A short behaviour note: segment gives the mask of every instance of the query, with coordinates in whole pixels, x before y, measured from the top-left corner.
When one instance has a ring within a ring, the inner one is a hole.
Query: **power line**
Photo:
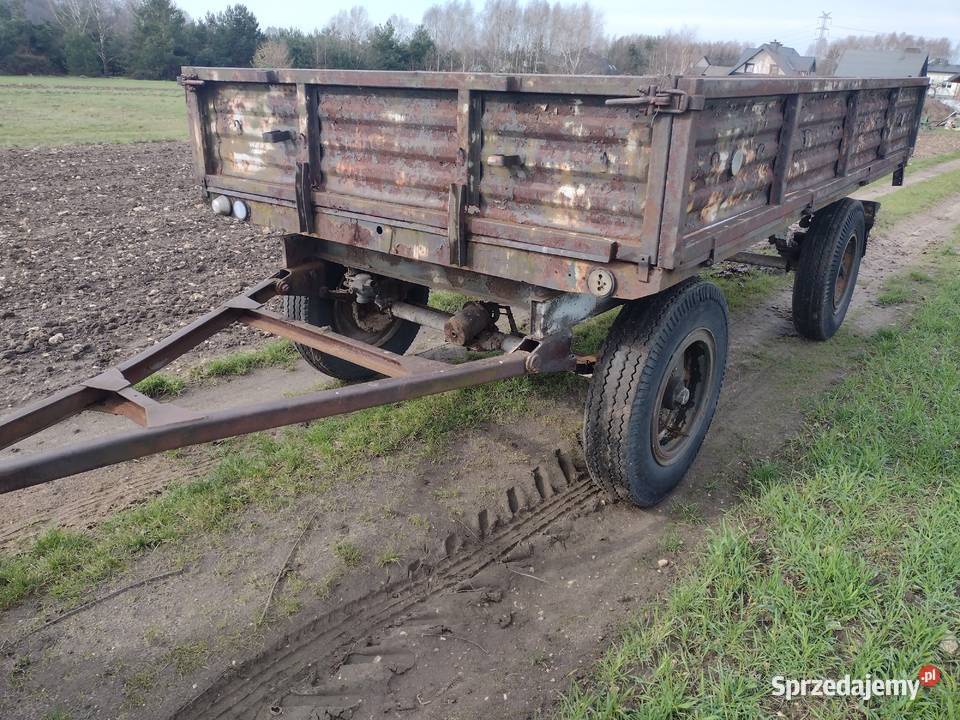
[[[869,30],[861,28],[857,28],[842,26],[833,26],[839,29],[865,33],[876,35],[886,34],[885,32],[879,31]]]

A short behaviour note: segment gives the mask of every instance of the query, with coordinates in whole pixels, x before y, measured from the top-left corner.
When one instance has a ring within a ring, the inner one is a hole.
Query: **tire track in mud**
[[[513,551],[560,519],[570,520],[603,507],[607,497],[589,478],[578,452],[557,449],[548,460],[533,469],[528,483],[506,489],[497,507],[480,508],[475,519],[449,534],[430,557],[409,564],[407,577],[316,617],[279,639],[268,649],[223,673],[213,684],[169,716],[171,720],[230,718],[255,718],[279,714],[275,702],[287,689],[324,669],[333,671],[345,662],[365,635],[408,612],[426,599],[454,588],[493,564],[508,562]]]

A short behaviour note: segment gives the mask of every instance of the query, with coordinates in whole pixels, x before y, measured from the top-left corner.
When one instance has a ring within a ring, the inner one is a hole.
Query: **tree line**
[[[242,3],[199,18],[190,18],[171,0],[0,0],[0,72],[24,74],[124,75],[149,79],[174,79],[181,65],[338,68],[355,69],[578,73],[676,74],[688,71],[700,57],[707,56],[713,64],[731,65],[749,44],[738,41],[703,42],[691,30],[671,31],[657,35],[606,35],[601,14],[587,2],[572,0],[487,0],[478,11],[469,0],[444,0],[428,8],[418,24],[396,14],[381,25],[372,22],[363,6],[339,12],[322,28],[311,32],[290,28],[262,28],[256,16]],[[948,60],[955,50],[948,39],[927,39],[894,33],[870,38],[848,38],[816,49],[829,65],[844,47],[923,47]]]

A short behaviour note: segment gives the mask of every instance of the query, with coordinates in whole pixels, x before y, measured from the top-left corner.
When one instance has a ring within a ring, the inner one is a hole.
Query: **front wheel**
[[[591,475],[597,483],[643,507],[655,505],[677,486],[696,457],[714,415],[725,370],[728,340],[726,300],[718,287],[695,277],[651,298],[626,304],[616,319],[605,342],[588,391],[583,432],[586,461]]]
[[[398,354],[404,354],[412,344],[420,328],[418,324],[393,317],[390,313],[380,310],[374,302],[359,303],[355,300],[337,299],[315,296],[285,296],[285,310],[288,318],[319,326],[327,326],[340,334]],[[299,354],[314,368],[337,379],[350,382],[370,379],[377,374],[373,371],[301,344],[295,344]],[[388,281],[394,284],[393,293],[399,300],[426,306],[430,292],[426,287],[398,281]],[[326,287],[337,288],[342,281],[345,271],[344,267],[332,264],[327,266]]]

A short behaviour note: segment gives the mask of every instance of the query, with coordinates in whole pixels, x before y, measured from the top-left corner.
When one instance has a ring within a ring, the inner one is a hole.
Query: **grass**
[[[348,567],[357,567],[361,565],[363,561],[363,552],[359,547],[345,540],[341,540],[336,543],[333,548],[334,555]]]
[[[886,279],[876,301],[880,306],[888,306],[902,304],[918,297],[918,286],[922,286],[932,281],[931,276],[926,272],[915,269],[902,273],[896,274]]]
[[[457,292],[442,290],[431,290],[429,297],[429,306],[435,309],[450,313],[456,313],[472,298]]]
[[[187,140],[186,110],[183,91],[175,82],[96,78],[14,76],[0,76],[0,146],[37,146],[88,143],[120,143],[168,139]]]
[[[191,370],[190,376],[193,381],[200,381],[205,379],[247,375],[255,369],[266,367],[291,367],[300,356],[292,342],[280,340],[268,343],[257,349],[250,351],[240,351],[210,360]]]
[[[601,661],[592,682],[567,692],[560,715],[564,718],[761,718],[778,716],[802,718],[960,718],[959,661],[940,650],[940,643],[960,626],[960,470],[960,362],[960,262],[953,255],[929,281],[931,291],[905,330],[881,330],[871,341],[863,364],[811,417],[805,441],[779,462],[759,464],[750,475],[757,493],[711,535],[693,568],[658,604],[650,622],[635,621]],[[915,678],[920,665],[930,662],[942,668],[944,679],[935,689],[922,690],[914,702],[904,698],[870,699],[864,708],[850,698],[808,698],[789,702],[771,695],[773,675],[795,678],[844,677]]]
[[[881,198],[881,207],[874,231],[886,230],[911,215],[918,215],[951,196],[960,193],[960,169],[900,189]]]
[[[788,286],[792,281],[792,276],[783,272],[765,270],[760,268],[752,268],[743,272],[732,273],[725,269],[714,270],[704,273],[706,277],[716,284],[723,290],[729,308],[733,311],[738,311],[753,306],[759,301],[774,292]]]
[[[268,343],[257,349],[248,351],[239,351],[207,361],[190,370],[186,378],[168,373],[155,373],[136,384],[135,389],[152,398],[174,397],[182,393],[188,384],[194,384],[213,378],[220,378],[246,375],[256,369],[267,367],[281,367],[292,368],[299,356],[294,345],[285,339]]]
[[[186,387],[186,381],[181,377],[165,373],[155,373],[136,384],[135,389],[147,396],[156,399],[168,397],[174,397],[180,395]]]
[[[878,294],[876,302],[882,306],[886,306],[902,304],[908,301],[912,295],[907,285],[899,283],[895,284],[890,283]]]
[[[568,375],[523,377],[370,409],[285,429],[275,434],[258,434],[219,445],[222,456],[217,468],[206,478],[170,487],[164,494],[142,505],[117,513],[92,532],[48,530],[23,552],[0,557],[0,609],[9,607],[30,595],[44,591],[54,598],[71,604],[86,594],[90,587],[122,569],[140,552],[202,533],[228,530],[240,511],[253,504],[278,508],[305,493],[321,493],[334,482],[351,482],[365,471],[371,461],[416,444],[425,452],[439,451],[450,432],[468,430],[487,422],[504,422],[546,402],[583,392],[583,379]]]
[[[956,151],[939,155],[935,155],[919,159],[914,159],[910,160],[906,171],[908,175],[912,172],[916,172],[948,162],[955,160],[960,159],[960,151]]]

